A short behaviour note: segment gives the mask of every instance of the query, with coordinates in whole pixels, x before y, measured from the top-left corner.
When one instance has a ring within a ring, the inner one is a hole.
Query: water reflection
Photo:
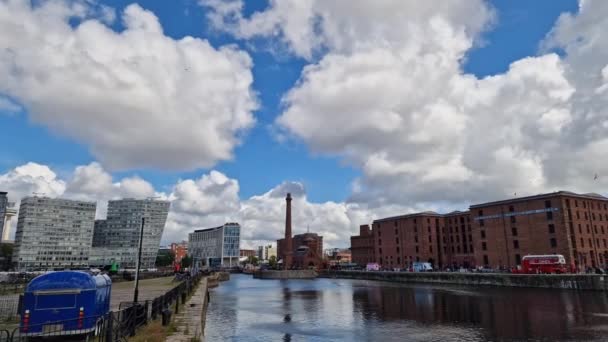
[[[206,327],[207,341],[231,340],[236,341],[342,341],[473,341],[502,340],[506,341],[539,340],[551,341],[588,340],[603,341],[608,334],[608,301],[605,294],[600,292],[579,292],[533,289],[483,288],[417,285],[404,286],[388,283],[330,279],[277,281],[253,279],[245,275],[233,275],[232,279],[212,291]]]

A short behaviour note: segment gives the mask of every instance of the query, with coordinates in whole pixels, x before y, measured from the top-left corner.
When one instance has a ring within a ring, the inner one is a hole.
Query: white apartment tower
[[[21,202],[18,217],[13,256],[13,262],[17,270],[26,271],[24,270],[78,269],[87,268],[89,264],[89,253],[92,241],[96,208],[96,204],[92,202],[77,201],[64,199],[55,199],[44,197],[24,197]]]

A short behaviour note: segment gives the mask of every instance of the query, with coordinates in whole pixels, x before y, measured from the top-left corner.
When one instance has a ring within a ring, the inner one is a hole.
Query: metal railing
[[[28,341],[33,339],[48,338],[57,338],[70,336],[70,340],[74,340],[106,342],[126,342],[129,337],[133,337],[139,328],[158,318],[172,308],[176,314],[185,303],[187,298],[194,290],[202,278],[202,273],[195,276],[188,277],[179,284],[164,294],[151,300],[136,302],[121,302],[118,309],[101,316],[90,316],[54,322],[48,322],[38,325],[26,325],[21,320],[18,327],[10,329],[0,329],[0,342]]]

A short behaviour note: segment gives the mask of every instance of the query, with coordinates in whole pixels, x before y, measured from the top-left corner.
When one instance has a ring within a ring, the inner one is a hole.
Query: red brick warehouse
[[[360,229],[360,235],[351,237],[351,246],[354,262],[364,265],[369,259],[371,247],[374,260],[386,268],[409,268],[413,261],[431,261],[435,267],[464,267],[487,266],[495,268],[502,267],[515,267],[520,265],[522,256],[533,254],[563,254],[568,263],[580,269],[597,266],[604,267],[608,266],[608,198],[595,194],[578,194],[566,191],[550,193],[472,205],[469,211],[444,214],[425,212],[379,219],[373,222],[371,232]]]

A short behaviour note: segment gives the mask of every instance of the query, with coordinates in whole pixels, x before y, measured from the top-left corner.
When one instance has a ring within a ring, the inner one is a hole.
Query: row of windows
[[[606,203],[592,202],[589,202],[589,209],[593,209],[595,203],[595,207],[597,210],[601,210],[603,206],[603,210],[608,211],[608,204]],[[566,198],[565,203],[566,201],[566,207],[569,208],[570,206],[570,200]],[[586,201],[582,201],[583,208],[587,209],[587,203]],[[574,201],[575,207],[579,207],[578,199]]]
[[[584,214],[584,220],[590,221],[589,220],[591,216],[591,221],[608,221],[608,214],[604,214],[606,215],[604,216],[600,213],[597,214],[597,218],[595,213],[593,212],[592,212],[590,217],[586,211],[582,213]],[[577,220],[581,219],[580,211],[576,211],[575,214]],[[572,216],[571,209],[567,209],[568,215],[568,216],[572,221]]]
[[[585,240],[582,238],[580,238],[580,246],[581,248],[585,248]],[[571,238],[573,246],[573,248],[577,248],[576,239],[572,236]],[[593,239],[589,238],[588,241],[588,245],[586,246],[593,247],[594,247],[593,243]],[[595,246],[596,248],[600,247],[600,240],[596,238],[595,241]],[[604,248],[608,248],[607,240],[606,239],[602,239],[603,245]]]

